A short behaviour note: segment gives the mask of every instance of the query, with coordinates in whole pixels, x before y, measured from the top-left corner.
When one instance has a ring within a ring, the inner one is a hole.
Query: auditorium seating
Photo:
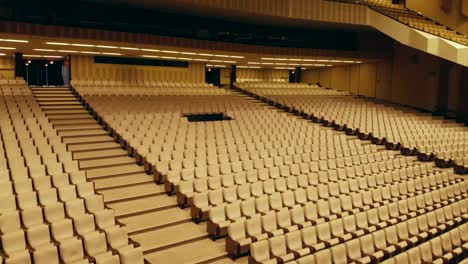
[[[461,258],[460,248],[467,242],[461,237],[466,224],[468,183],[448,169],[437,168],[431,163],[420,162],[413,156],[404,156],[399,153],[345,134],[275,109],[236,92],[211,87],[205,88],[198,85],[183,85],[187,90],[179,88],[169,90],[170,84],[122,84],[128,90],[121,94],[106,88],[91,89],[80,83],[73,85],[77,92],[107,126],[111,127],[113,135],[153,174],[156,182],[163,184],[168,195],[177,195],[180,207],[190,207],[192,219],[196,222],[207,221],[207,232],[213,240],[226,237],[226,249],[232,259],[250,253],[249,263],[346,263],[350,261],[371,262],[377,260],[392,262],[410,256],[416,259],[418,249],[433,241],[442,241],[443,232],[452,232],[455,239],[444,237],[443,251],[432,251],[420,257],[435,259],[443,258],[450,259]],[[300,87],[265,84],[253,85],[257,94],[266,89],[267,96],[287,105],[297,99],[300,104],[292,104],[295,108],[308,107],[300,98],[311,99],[315,96],[327,103],[329,98],[343,98],[346,102],[357,99],[346,93],[305,85]],[[223,113],[233,119],[213,122],[190,122],[183,115],[188,113]],[[282,92],[290,92],[290,96],[281,96]],[[294,96],[297,89],[300,96]],[[136,97],[127,95],[144,95]]]
[[[94,185],[87,181],[85,172],[79,170],[78,165],[45,115],[24,81],[16,80],[0,80],[0,124],[1,139],[0,144],[0,180],[2,188],[1,194],[0,223],[1,254],[6,263],[120,263],[133,263],[128,251],[120,250],[130,247],[128,239],[118,241],[119,237],[111,235],[121,229],[115,222],[112,210],[105,208],[102,196],[95,193]],[[105,226],[99,226],[96,222],[103,213],[110,219]]]
[[[346,128],[362,134],[366,138],[384,139],[384,142],[402,146],[410,153],[415,154],[419,152],[421,159],[438,159],[438,165],[444,167],[455,164],[467,166],[468,148],[468,129],[461,124],[439,118],[435,118],[431,115],[417,111],[407,107],[392,105],[358,97],[328,89],[314,88],[304,92],[297,88],[272,89],[260,88],[258,84],[239,84],[238,86],[260,96],[265,96],[267,99],[313,116],[329,125],[335,125],[340,129]],[[272,90],[279,91],[275,94]]]
[[[393,4],[391,0],[328,0],[331,1],[345,2],[352,3],[363,4],[368,6],[375,10],[403,23],[410,27],[447,39],[466,46],[468,45],[468,36],[457,32],[426,17],[419,13],[406,8],[403,5]]]

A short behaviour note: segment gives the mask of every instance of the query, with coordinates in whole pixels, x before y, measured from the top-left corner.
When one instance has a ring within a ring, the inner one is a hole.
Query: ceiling
[[[283,17],[274,17],[231,10],[206,8],[198,5],[181,4],[181,0],[102,0],[62,1],[47,1],[18,0],[14,1],[0,1],[0,19],[4,20],[47,25],[58,25],[74,27],[101,29],[114,31],[135,32],[164,36],[168,36],[254,45],[319,49],[356,51],[360,49],[359,32],[370,30],[368,28],[342,24],[336,24],[294,19]]]
[[[307,68],[324,67],[365,62],[371,61],[371,59],[361,59],[341,57],[308,56],[304,57],[271,55],[248,53],[244,53],[196,49],[186,49],[178,47],[147,45],[141,45],[133,43],[128,43],[105,41],[85,41],[77,39],[63,38],[48,38],[26,35],[11,35],[0,34],[0,56],[14,56],[14,52],[22,52],[25,59],[43,59],[52,60],[61,59],[65,56],[69,55],[88,56],[108,56],[142,58],[149,59],[182,61],[203,63],[208,66],[217,67],[230,67],[230,65],[237,65],[241,68],[259,68],[282,69],[298,67]]]

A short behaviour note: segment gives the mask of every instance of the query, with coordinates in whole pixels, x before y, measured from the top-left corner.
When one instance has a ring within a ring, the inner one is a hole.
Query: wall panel
[[[394,59],[391,92],[391,101],[413,106],[433,111],[437,103],[437,90],[439,79],[438,79],[440,63],[440,58],[435,57],[423,52],[401,45],[396,45]]]
[[[288,82],[289,80],[289,71],[287,70],[262,69],[253,69],[237,68],[237,81],[277,81]]]
[[[190,63],[188,68],[159,67],[153,66],[118,65],[116,64],[95,64],[92,56],[72,56],[72,79],[77,80],[86,79],[93,80],[103,79],[121,81],[133,81],[137,80],[156,81],[189,82],[205,82],[205,66],[201,63]]]
[[[14,79],[15,77],[15,64],[14,57],[12,56],[0,56],[0,78],[10,79]]]
[[[302,78],[301,82],[306,83],[310,83],[314,84],[320,82],[319,73],[317,70],[307,69],[309,70],[303,70],[302,73]]]

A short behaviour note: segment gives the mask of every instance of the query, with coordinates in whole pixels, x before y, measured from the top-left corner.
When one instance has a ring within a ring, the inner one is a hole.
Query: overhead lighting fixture
[[[111,49],[116,49],[119,47],[114,46],[100,45],[95,46],[98,48]]]
[[[225,65],[213,65],[214,67],[218,67],[223,68],[227,66]]]
[[[71,46],[84,47],[95,47],[95,45],[89,44],[71,44]]]
[[[129,47],[119,47],[120,49],[127,50],[141,50],[139,48]]]
[[[191,52],[180,52],[181,54],[188,55],[197,55],[197,53]]]
[[[66,53],[77,53],[80,51],[70,50],[57,50],[57,52]]]
[[[32,55],[28,54],[30,55],[23,55],[23,57],[29,57],[34,58],[32,57],[47,58],[63,58],[63,56],[53,55]]]
[[[153,49],[141,49],[141,51],[154,52],[158,52],[161,50]]]
[[[274,67],[274,69],[290,70],[293,70],[295,68],[281,67]]]
[[[244,56],[232,55],[229,57],[234,58],[246,58]]]
[[[13,47],[0,47],[0,49],[7,50],[14,50],[17,48]]]
[[[32,49],[35,51],[51,52],[55,52],[57,50],[51,49]]]
[[[203,56],[212,56],[212,54],[200,53],[199,53],[196,55]]]
[[[5,42],[11,42],[22,43],[26,43],[30,42],[28,40],[24,40],[10,39],[0,39],[0,41]]]
[[[176,57],[165,56],[161,56],[161,58],[166,59],[176,59]]]
[[[160,56],[152,55],[141,55],[141,57],[148,58],[160,58]]]
[[[102,54],[100,52],[88,51],[82,51],[79,53],[88,54]]]
[[[207,60],[205,59],[192,59],[195,61],[203,61],[203,62]]]
[[[161,50],[160,52],[165,53],[177,54],[181,52],[177,51],[165,50]]]
[[[257,66],[237,66],[237,68],[249,68],[258,69],[263,67]]]
[[[3,53],[0,53],[0,56],[5,56],[7,54]]]
[[[189,58],[181,57],[177,57],[177,59],[182,60],[190,61],[193,59]]]
[[[230,57],[230,55],[217,54],[213,54],[213,56],[218,57]]]
[[[262,64],[259,62],[247,62],[247,64]]]
[[[52,45],[57,45],[66,46],[70,45],[69,43],[55,42],[45,42],[45,44]]]
[[[107,55],[120,56],[123,54],[119,53],[110,53],[104,52],[100,54]]]

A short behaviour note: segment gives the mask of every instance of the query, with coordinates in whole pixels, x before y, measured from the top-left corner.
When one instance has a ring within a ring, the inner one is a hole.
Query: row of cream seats
[[[375,146],[362,146],[359,141],[348,139],[324,128],[250,102],[235,95],[209,97],[194,95],[190,97],[176,96],[153,96],[136,100],[121,96],[111,96],[101,97],[90,94],[83,97],[89,104],[128,146],[154,169],[156,181],[165,182],[168,193],[178,193],[180,204],[192,204],[192,217],[196,220],[208,219],[208,231],[213,238],[224,235],[231,226],[254,219],[250,225],[260,228],[260,232],[252,231],[254,235],[262,236],[262,220],[272,231],[279,230],[276,219],[281,219],[280,223],[285,228],[290,227],[288,219],[292,218],[289,210],[301,211],[311,217],[315,213],[327,218],[341,219],[346,210],[362,210],[361,218],[366,217],[371,207],[383,206],[400,217],[410,213],[407,208],[414,205],[434,208],[460,197],[466,198],[466,185],[450,173],[434,170],[432,164],[422,165],[410,157],[393,157],[393,152],[377,150]],[[182,113],[224,112],[235,119],[229,121],[190,123],[182,116]],[[418,193],[418,203],[395,203],[400,196],[408,198]],[[377,153],[382,153],[390,162],[381,162],[376,166],[369,165],[369,159],[377,160]],[[298,147],[308,140],[311,147],[307,151]],[[466,212],[466,205],[461,209],[455,212],[456,216],[461,211]],[[235,235],[230,234],[227,241],[235,240]],[[121,106],[118,112],[114,112],[117,105]],[[272,164],[268,169],[264,164]],[[429,190],[429,195],[421,194]],[[311,160],[312,152],[316,158]],[[250,247],[250,242],[243,246]]]
[[[88,263],[94,261],[105,263],[134,263],[143,262],[141,250],[129,244],[126,229],[117,225],[115,221],[113,211],[105,208],[102,197],[96,194],[92,183],[86,181],[85,173],[78,170],[78,166],[71,156],[35,100],[31,92],[24,82],[20,83],[0,85],[1,96],[0,109],[2,113],[1,128],[0,160],[2,167],[0,182],[2,186],[0,213],[0,234],[2,249],[2,255],[6,263]]]
[[[387,105],[374,103],[374,102],[349,96],[336,96],[326,97],[318,95],[305,96],[300,94],[290,95],[295,91],[291,90],[289,94],[284,95],[265,95],[272,100],[295,108],[318,117],[322,117],[327,120],[334,121],[338,124],[347,126],[348,128],[359,129],[360,132],[371,133],[376,137],[386,138],[389,142],[400,143],[409,148],[416,148],[424,153],[434,153],[437,155],[442,152],[441,158],[445,158],[464,162],[465,158],[465,152],[468,141],[468,130],[461,125],[454,123],[448,123],[443,120],[433,118],[429,115],[423,115],[411,110],[402,108],[398,108]],[[263,95],[263,90],[253,87],[259,95]],[[441,138],[453,139],[449,141],[441,141]],[[421,140],[422,135],[425,140]]]

